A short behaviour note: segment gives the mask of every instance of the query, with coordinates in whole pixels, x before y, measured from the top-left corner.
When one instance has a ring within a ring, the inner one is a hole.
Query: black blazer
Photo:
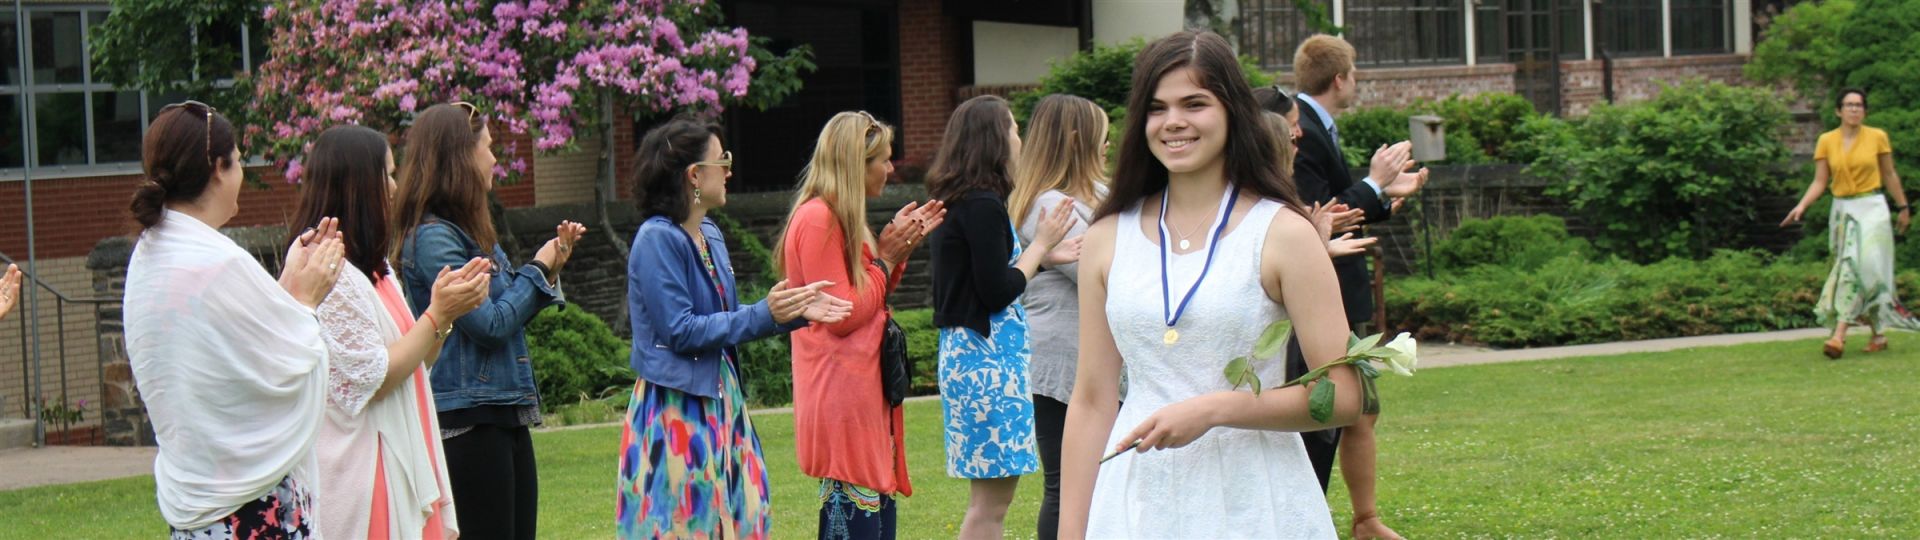
[[[1303,134],[1295,160],[1293,175],[1302,200],[1307,204],[1339,202],[1364,211],[1365,223],[1370,224],[1388,220],[1392,215],[1387,201],[1378,195],[1371,186],[1352,177],[1341,149],[1331,136],[1315,109],[1304,101],[1296,99]],[[1345,310],[1350,322],[1364,322],[1372,319],[1374,308],[1371,290],[1371,277],[1363,256],[1351,256],[1333,259],[1339,281]]]

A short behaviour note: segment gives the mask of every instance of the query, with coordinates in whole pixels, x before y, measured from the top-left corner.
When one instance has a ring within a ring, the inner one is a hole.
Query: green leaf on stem
[[[1287,336],[1291,327],[1289,323],[1283,322],[1276,322],[1267,326],[1256,342],[1253,354],[1254,358],[1272,358],[1281,352],[1285,345]]]
[[[1236,391],[1243,385],[1248,385],[1256,396],[1261,392],[1261,382],[1247,357],[1239,357],[1231,360],[1224,369],[1224,373],[1227,379]]]
[[[1323,379],[1311,390],[1309,401],[1309,413],[1316,422],[1327,423],[1333,414],[1336,387],[1334,382],[1329,379]]]

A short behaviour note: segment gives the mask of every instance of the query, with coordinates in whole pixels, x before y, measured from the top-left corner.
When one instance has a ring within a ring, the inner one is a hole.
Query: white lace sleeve
[[[333,290],[317,309],[329,352],[328,381],[328,402],[353,416],[359,414],[384,382],[389,366],[387,346],[374,316],[388,317],[365,277],[349,267],[342,272]]]

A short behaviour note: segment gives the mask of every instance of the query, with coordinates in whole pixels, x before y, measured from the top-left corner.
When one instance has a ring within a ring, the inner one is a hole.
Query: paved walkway
[[[150,474],[156,448],[88,447],[54,446],[40,449],[21,449],[0,452],[0,491],[52,484],[76,483]],[[1828,332],[1822,328],[1773,332],[1707,336],[1530,349],[1500,350],[1441,344],[1422,345],[1421,369],[1458,366],[1592,356],[1653,352],[1754,343],[1816,339],[1826,336]],[[753,414],[773,414],[791,412],[785,408],[758,410]],[[585,426],[571,426],[558,429],[575,429],[618,424],[597,424]],[[910,399],[916,401],[938,398],[932,395]]]

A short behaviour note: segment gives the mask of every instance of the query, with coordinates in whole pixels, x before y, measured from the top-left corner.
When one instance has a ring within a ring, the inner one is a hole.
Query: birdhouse
[[[1412,144],[1411,155],[1412,159],[1424,163],[1444,160],[1446,156],[1444,121],[1441,117],[1429,115],[1419,115],[1410,117],[1410,140]]]

